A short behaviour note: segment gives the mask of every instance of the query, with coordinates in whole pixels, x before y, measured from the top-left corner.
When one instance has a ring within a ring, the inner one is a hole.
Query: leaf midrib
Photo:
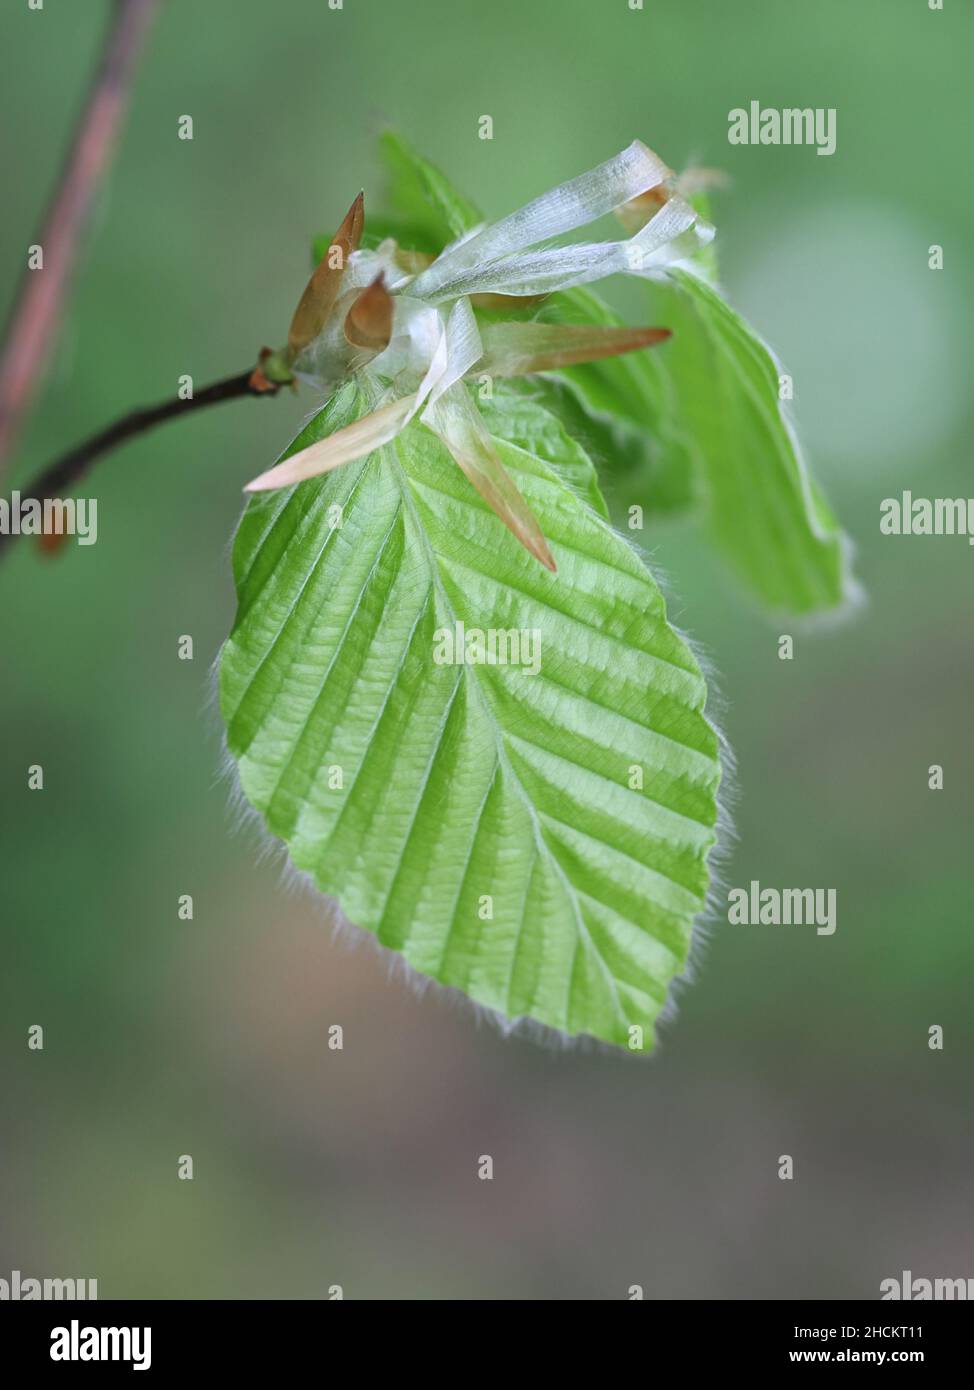
[[[629,1016],[623,1006],[615,976],[595,942],[584,920],[575,888],[551,851],[530,798],[507,753],[500,724],[493,703],[477,679],[473,668],[463,666],[460,679],[467,677],[485,712],[494,738],[498,764],[503,765],[528,812],[537,851],[550,865],[562,883],[570,901],[577,931],[571,969],[567,972],[568,990],[564,1024],[570,1031],[575,968],[579,943],[584,938],[598,963],[609,985],[618,1015],[624,1024],[628,1024]],[[406,472],[394,442],[380,449],[380,459],[390,454],[405,506],[412,518],[427,558],[432,583],[446,610],[455,622],[459,621],[459,616],[441,580],[437,558],[418,513]],[[515,956],[519,949],[526,919],[522,908],[514,949]],[[510,982],[507,1002],[510,1003]]]

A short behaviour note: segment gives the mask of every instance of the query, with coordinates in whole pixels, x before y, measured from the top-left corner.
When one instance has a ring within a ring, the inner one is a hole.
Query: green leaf
[[[397,133],[387,129],[380,138],[380,152],[389,180],[387,200],[394,216],[422,230],[428,238],[433,250],[437,252],[447,243],[482,222],[484,218],[474,205],[450,183],[440,170],[422,157]]]
[[[849,546],[821,491],[808,472],[778,395],[779,369],[769,349],[712,285],[687,270],[676,270],[666,282],[653,285],[647,322],[673,329],[673,339],[651,350],[566,369],[560,373],[588,412],[611,424],[611,443],[604,455],[613,476],[612,494],[643,505],[650,515],[678,511],[703,503],[714,540],[743,581],[769,609],[802,615],[838,608],[848,601],[855,587],[849,571]],[[590,291],[577,290],[552,297],[540,312],[549,321],[615,324],[622,321]]]
[[[490,432],[499,443],[499,452],[506,463],[506,448],[518,448],[552,465],[564,481],[598,513],[605,518],[608,513],[593,463],[580,442],[568,434],[557,412],[545,407],[545,402],[555,400],[556,383],[540,379],[522,386],[518,380],[493,382],[493,399],[477,401]]]
[[[848,567],[848,545],[820,491],[810,478],[779,399],[779,369],[769,349],[714,288],[686,270],[677,270],[655,296],[659,318],[674,332],[664,361],[677,397],[675,413],[693,445],[708,506],[709,524],[716,542],[744,582],[771,609],[796,614],[834,609],[846,603],[853,587]]]
[[[403,248],[435,256],[453,239],[483,221],[483,217],[473,204],[450,183],[442,172],[421,156],[397,133],[387,129],[380,137],[379,147],[388,182],[385,198],[392,211],[376,215],[371,209],[371,201],[367,201],[362,247],[373,249],[390,236]],[[312,248],[313,264],[319,263],[331,243],[330,235],[320,234],[314,238]]]
[[[375,249],[383,241],[391,237],[404,249],[422,252],[434,256],[438,254],[444,243],[426,227],[406,219],[375,215],[366,207],[366,218],[361,244],[364,248]],[[317,265],[327,251],[333,239],[332,235],[320,234],[314,238],[312,245],[312,263]]]
[[[714,239],[696,253],[693,259],[695,273],[706,280],[710,284],[716,287],[718,280],[718,239]],[[714,220],[710,196],[707,192],[701,191],[691,195],[688,200],[704,221],[713,224]]]
[[[652,348],[564,369],[557,375],[568,383],[587,413],[605,425],[600,453],[611,473],[614,494],[642,505],[649,514],[678,513],[693,507],[700,501],[700,486],[692,446],[681,418],[680,402],[668,359],[674,347],[670,341]],[[537,314],[547,322],[584,323],[619,326],[624,321],[591,290],[579,288],[552,296]],[[665,316],[651,326],[671,326]]]
[[[544,530],[559,565],[554,576],[534,560],[479,497],[437,439],[418,421],[382,451],[279,494],[256,495],[244,513],[233,550],[239,613],[221,660],[221,705],[243,790],[300,868],[356,922],[426,975],[513,1019],[526,1017],[565,1031],[632,1045],[631,1026],[644,1029],[646,1047],[672,981],[686,965],[693,921],[704,905],[717,818],[718,738],[705,716],[706,685],[690,650],[667,622],[661,593],[640,560],[600,515],[591,466],[543,406],[511,392],[483,405],[500,454]],[[440,664],[433,656],[459,620],[472,629],[531,633],[522,664]],[[304,429],[293,451],[347,423],[363,406],[349,385]]]

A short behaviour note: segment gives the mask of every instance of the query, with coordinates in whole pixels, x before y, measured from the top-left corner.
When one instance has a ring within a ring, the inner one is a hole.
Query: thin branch
[[[95,193],[111,159],[143,41],[159,0],[116,0],[114,16],[80,123],[37,243],[43,251],[43,269],[25,270],[6,334],[0,365],[0,476],[19,427],[32,399],[52,345],[79,244]]]
[[[252,368],[244,372],[209,385],[188,399],[171,399],[156,405],[135,410],[73,448],[42,471],[20,494],[21,505],[28,499],[43,500],[58,497],[77,487],[98,458],[134,438],[173,418],[226,401],[250,395],[259,397],[275,395],[279,388]],[[0,533],[0,557],[18,537],[13,532]]]

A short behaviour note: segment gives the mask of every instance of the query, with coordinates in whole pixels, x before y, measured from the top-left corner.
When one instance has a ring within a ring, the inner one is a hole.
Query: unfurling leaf
[[[380,137],[379,150],[388,178],[388,201],[400,221],[400,232],[391,232],[402,245],[415,250],[438,252],[449,242],[467,232],[483,220],[477,208],[455,188],[442,172],[417,152],[396,132],[387,129]],[[418,230],[419,236],[404,239],[401,228],[403,222]]]
[[[672,339],[657,353],[640,352],[610,360],[588,362],[559,371],[585,408],[613,424],[603,453],[616,476],[616,494],[646,504],[648,514],[699,507],[719,548],[747,587],[770,610],[803,615],[842,608],[857,590],[849,568],[850,546],[803,461],[796,437],[779,398],[779,369],[767,346],[712,285],[685,268],[674,268],[648,291],[652,317],[672,330]],[[540,311],[547,322],[621,326],[621,320],[589,289],[555,295]]]
[[[671,283],[654,289],[653,308],[674,329],[664,365],[675,395],[673,414],[689,439],[700,478],[711,534],[735,571],[767,608],[798,615],[842,608],[856,592],[849,568],[850,545],[808,471],[779,397],[779,368],[767,346],[712,286],[688,271],[676,270]]]

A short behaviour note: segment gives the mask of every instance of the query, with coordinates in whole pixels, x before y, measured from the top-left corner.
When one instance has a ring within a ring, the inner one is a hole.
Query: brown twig
[[[26,270],[11,316],[0,361],[0,475],[19,426],[34,393],[53,340],[69,280],[93,198],[111,158],[138,58],[151,20],[160,0],[116,0],[114,16],[80,123],[37,243],[43,251],[43,269]]]
[[[85,476],[96,459],[133,438],[173,418],[225,401],[249,395],[260,397],[277,394],[278,386],[265,380],[258,372],[249,369],[243,373],[217,382],[197,392],[189,399],[171,399],[154,406],[136,409],[73,448],[42,471],[21,493],[21,503],[32,497],[40,501],[60,496],[76,487]],[[13,532],[0,533],[0,557],[17,538]]]

